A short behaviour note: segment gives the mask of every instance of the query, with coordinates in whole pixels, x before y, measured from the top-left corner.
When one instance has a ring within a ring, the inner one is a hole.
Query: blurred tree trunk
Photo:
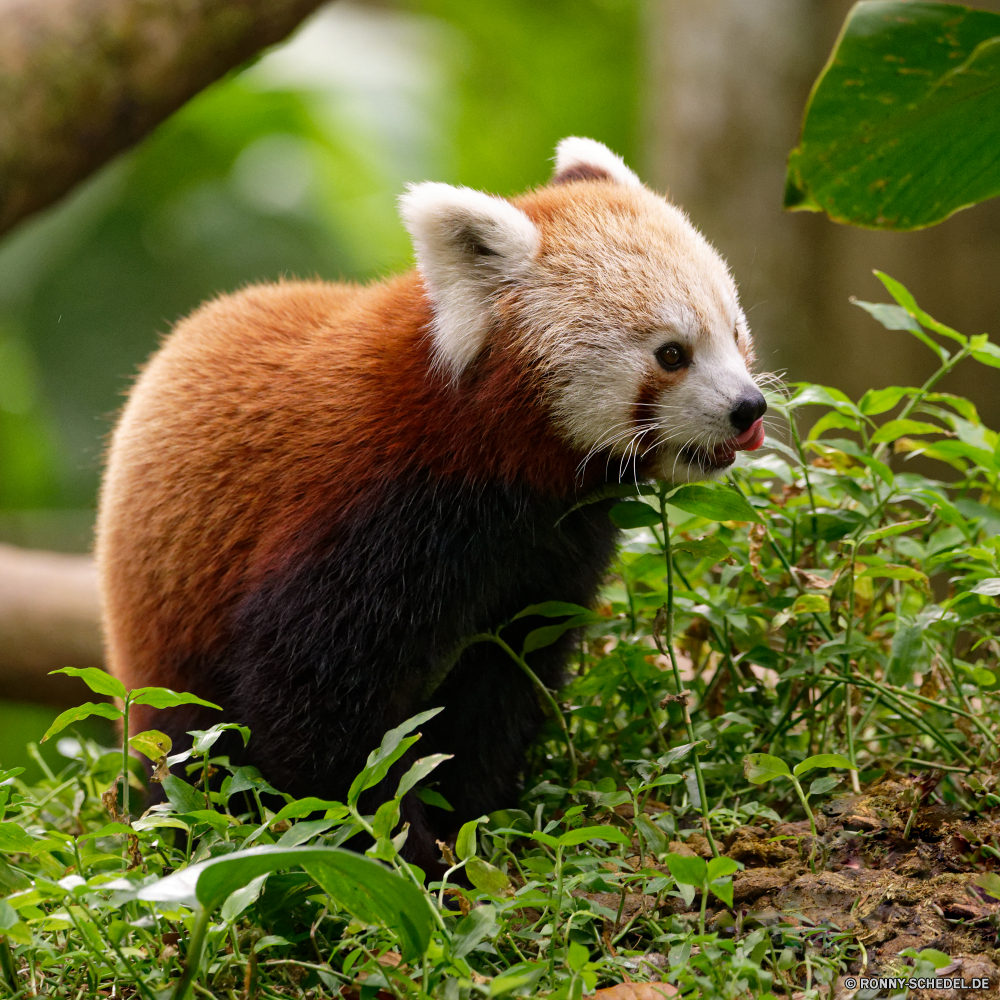
[[[884,233],[845,227],[817,214],[784,212],[781,208],[786,157],[796,143],[808,92],[828,57],[852,0],[703,0],[662,0],[650,6],[651,71],[650,148],[646,175],[680,204],[732,264],[757,341],[761,369],[787,370],[787,378],[837,385],[855,397],[870,386],[919,384],[934,367],[932,355],[905,332],[889,332],[848,301],[850,295],[882,302],[889,297],[870,272],[877,267],[904,282],[932,315],[968,334],[987,332],[1000,340],[1000,199],[963,211],[937,227],[913,233]],[[994,428],[1000,423],[998,371],[968,362],[942,388],[971,396]],[[976,5],[1000,11],[1000,0],[987,0]]]
[[[322,0],[0,0],[0,232],[55,201],[117,153],[135,144],[195,94],[266,47],[279,42],[319,6]]]
[[[0,698],[60,705],[71,705],[81,701],[79,681],[65,676],[50,677],[47,672],[64,666],[101,667],[103,662],[96,571],[90,557],[30,551],[0,544]]]

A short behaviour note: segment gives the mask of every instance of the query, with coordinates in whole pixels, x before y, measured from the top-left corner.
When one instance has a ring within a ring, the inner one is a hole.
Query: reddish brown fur
[[[156,683],[212,695],[211,678],[178,675],[175,665],[224,641],[224,620],[244,594],[273,569],[292,560],[309,545],[317,522],[335,526],[356,504],[370,504],[379,486],[419,464],[440,477],[525,482],[545,492],[572,492],[577,458],[555,435],[503,331],[457,387],[429,373],[429,307],[420,278],[414,272],[365,288],[316,282],[257,286],[207,304],[179,325],[138,382],[132,407],[117,433],[102,505],[99,550],[111,627],[107,630],[109,666],[128,686]]]

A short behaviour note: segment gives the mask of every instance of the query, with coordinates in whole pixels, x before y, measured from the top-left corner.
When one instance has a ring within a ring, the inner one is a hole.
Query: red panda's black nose
[[[748,430],[754,422],[763,416],[767,409],[766,401],[761,393],[757,392],[752,395],[744,396],[736,405],[731,412],[730,417],[732,423],[737,432],[742,433]]]

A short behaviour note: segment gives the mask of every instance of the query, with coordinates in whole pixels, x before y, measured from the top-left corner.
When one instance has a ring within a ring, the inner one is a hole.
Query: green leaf
[[[434,754],[417,760],[400,780],[396,793],[396,798],[401,798],[428,775],[434,771],[440,764],[447,760],[452,759],[453,755],[447,754]]]
[[[241,736],[245,747],[250,737],[250,731],[248,727],[233,723],[219,723],[206,730],[187,731],[193,738],[192,749],[193,753],[199,756],[203,756],[209,752],[224,732],[232,730],[237,731]]]
[[[575,941],[571,941],[567,950],[567,964],[573,971],[578,972],[583,969],[590,958],[589,949],[584,945]]]
[[[930,586],[926,575],[913,567],[904,565],[885,564],[867,568],[856,576],[860,578],[885,578],[919,582],[925,588]]]
[[[729,521],[760,522],[760,518],[756,511],[741,494],[730,488],[719,486],[689,485],[681,487],[667,498],[667,503],[687,513],[699,516],[711,521]]]
[[[220,916],[228,923],[234,920],[259,898],[270,872],[258,876],[241,888],[232,892],[222,905]]]
[[[762,784],[780,776],[792,776],[786,763],[778,757],[763,753],[755,753],[744,756],[744,774],[748,781],[755,784]]]
[[[915,625],[907,625],[899,623],[893,638],[889,662],[886,672],[886,680],[891,684],[902,686],[910,682],[916,666],[923,658],[923,630]]]
[[[880,389],[871,389],[864,394],[858,404],[862,413],[868,416],[878,415],[895,407],[905,396],[915,393],[920,390],[912,388],[897,386],[891,386]]]
[[[993,577],[980,580],[969,592],[980,595],[996,597],[1000,595],[1000,577]]]
[[[637,828],[651,853],[657,856],[666,852],[669,844],[663,831],[644,814],[639,814],[634,821]],[[681,776],[674,776],[680,780]]]
[[[405,739],[406,735],[441,712],[443,708],[438,707],[418,714],[385,734],[379,749],[371,753],[362,772],[354,780],[348,794],[348,804],[352,806],[356,804],[362,792],[382,781],[390,768],[419,738],[420,734]]]
[[[189,906],[201,906],[211,912],[232,894],[263,874],[284,869],[302,867],[338,905],[365,923],[383,923],[396,934],[404,960],[412,959],[426,951],[433,925],[433,919],[426,899],[416,887],[376,862],[339,848],[325,847],[290,847],[262,846],[193,865],[139,890],[136,897],[145,901],[178,903]]]
[[[189,704],[193,704],[211,708],[221,711],[221,706],[205,700],[193,694],[186,692],[175,692],[166,688],[154,687],[135,688],[131,693],[131,703],[151,706],[160,709],[176,707]]]
[[[827,767],[844,768],[857,771],[857,766],[852,765],[848,759],[839,754],[826,753],[808,757],[793,768],[794,777],[799,777],[818,767]]]
[[[564,847],[577,845],[595,840],[600,840],[627,845],[631,843],[629,836],[619,828],[608,825],[600,825],[577,828],[566,832],[558,837],[558,844]]]
[[[570,630],[592,622],[597,617],[589,613],[585,616],[576,616],[558,624],[540,627],[529,632],[524,641],[522,649],[522,655],[547,646],[555,642],[566,632]]]
[[[49,672],[53,674],[64,674],[80,678],[93,692],[119,698],[124,700],[127,694],[125,686],[118,679],[101,669],[93,667],[83,668],[65,667]]]
[[[272,824],[288,819],[298,819],[310,815],[315,812],[326,812],[328,818],[342,819],[349,815],[347,807],[341,803],[335,801],[325,800],[314,797],[306,797],[286,804],[271,820]]]
[[[609,516],[614,524],[621,529],[633,529],[661,524],[661,518],[659,512],[651,506],[641,501],[624,501],[613,506],[609,512]]]
[[[516,991],[522,994],[534,986],[543,975],[547,967],[547,963],[526,961],[516,964],[491,980],[488,988],[490,997],[500,996]]]
[[[427,804],[444,810],[450,812],[454,811],[454,807],[449,803],[445,797],[435,790],[430,788],[423,787],[416,789],[414,793],[419,800]]]
[[[828,775],[823,777],[815,779],[810,785],[808,792],[809,795],[823,795],[828,793],[838,786],[842,780],[838,775]]]
[[[708,868],[705,860],[696,856],[685,856],[670,852],[666,857],[666,863],[673,877],[678,883],[700,887],[706,882]]]
[[[824,594],[802,594],[797,597],[790,610],[796,615],[802,614],[827,612],[829,609],[829,596]]]
[[[478,825],[488,821],[488,817],[484,815],[474,820],[469,821],[462,825],[458,834],[456,841],[455,853],[458,859],[464,861],[476,855],[476,837]]]
[[[18,853],[30,853],[31,849],[35,842],[24,830],[19,824],[12,822],[0,822],[0,852],[9,854]]]
[[[973,350],[971,355],[975,360],[992,367],[1000,367],[1000,346],[988,341],[981,345],[978,350]]]
[[[799,146],[790,153],[784,207],[825,212],[836,221],[880,229],[911,230],[937,223],[962,208],[1000,193],[1000,161],[995,144],[983,141],[983,128],[1000,118],[1000,15],[949,4],[880,0],[853,6],[834,52],[813,89],[806,110]]]
[[[549,601],[529,606],[513,616],[512,621],[531,616],[554,617],[585,615],[593,615],[593,612],[583,606],[567,602],[557,601]]]
[[[387,838],[398,823],[400,814],[400,803],[398,799],[388,799],[380,804],[372,820],[373,833],[376,839]]]
[[[129,745],[150,759],[155,761],[170,753],[172,746],[172,740],[167,734],[154,729],[139,733],[129,739]]]
[[[465,869],[467,877],[475,888],[494,896],[500,895],[510,887],[510,879],[503,871],[491,864],[477,857],[468,859]]]
[[[731,909],[734,903],[733,894],[733,886],[731,877],[709,883],[709,890],[722,901],[725,905]]]
[[[456,926],[452,935],[452,955],[456,958],[463,958],[484,941],[495,936],[498,929],[496,910],[494,906],[487,904],[472,909]]]
[[[206,800],[204,794],[174,775],[169,775],[162,781],[162,788],[168,800],[177,812],[181,814],[192,814],[203,809]]]
[[[1000,875],[994,872],[988,872],[976,876],[972,879],[972,883],[984,889],[990,895],[996,899],[1000,900]]]
[[[925,434],[936,434],[940,435],[946,433],[945,429],[929,423],[908,419],[886,421],[870,438],[871,444],[877,444],[883,442],[891,442],[904,435]]]
[[[900,306],[886,303],[873,303],[852,298],[851,302],[863,309],[875,318],[881,325],[890,330],[904,330],[916,333],[923,333],[922,329],[919,324],[908,311]],[[902,398],[902,394],[889,405],[884,408],[889,409],[897,403]],[[868,413],[873,411],[865,410],[862,405],[862,413]],[[867,392],[863,400],[869,396]],[[873,412],[883,412],[881,409]]]
[[[56,718],[42,737],[41,742],[45,742],[52,736],[60,732],[73,723],[95,715],[114,720],[121,718],[122,712],[109,703],[95,703],[87,702],[63,712]]]
[[[257,768],[250,765],[245,765],[238,768],[233,772],[232,779],[228,787],[227,792],[230,797],[241,792],[255,790],[260,793],[279,794],[262,776]]]
[[[710,883],[722,877],[731,875],[739,870],[739,864],[733,859],[724,856],[714,857],[708,861],[707,872],[707,877]]]
[[[928,516],[924,518],[898,522],[870,532],[864,535],[859,541],[859,547],[885,538],[902,534],[915,528],[927,525],[932,518]]]

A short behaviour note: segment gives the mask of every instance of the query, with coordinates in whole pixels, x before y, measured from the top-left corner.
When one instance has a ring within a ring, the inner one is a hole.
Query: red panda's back
[[[224,620],[259,573],[296,550],[297,533],[305,532],[316,508],[335,511],[351,502],[352,469],[371,464],[370,450],[383,401],[385,355],[419,351],[424,305],[413,273],[385,284],[366,287],[316,282],[256,286],[211,302],[180,323],[138,378],[112,438],[99,510],[97,547],[109,668],[128,685],[158,684],[212,695],[212,677],[188,677],[197,654],[224,640]]]

